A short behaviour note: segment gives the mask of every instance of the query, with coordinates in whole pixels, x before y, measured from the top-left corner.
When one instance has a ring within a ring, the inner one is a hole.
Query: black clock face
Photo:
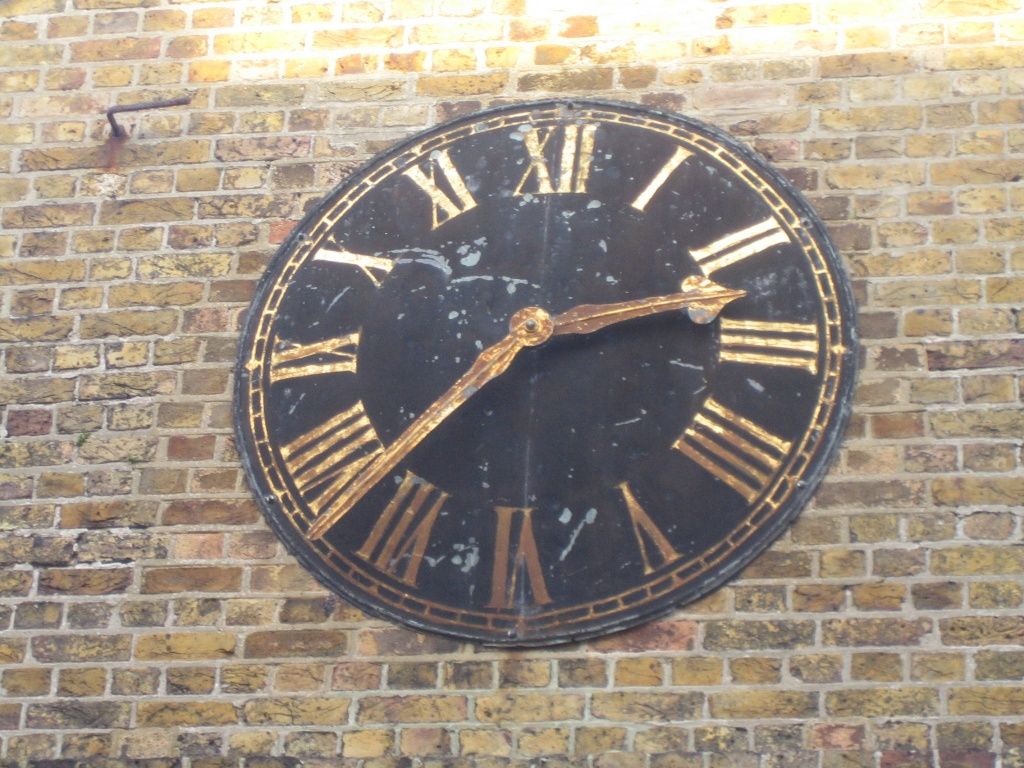
[[[806,502],[825,470],[845,424],[853,381],[855,347],[852,299],[834,251],[811,208],[755,154],[707,125],[633,106],[580,101],[524,104],[491,110],[438,127],[388,152],[327,196],[300,224],[269,267],[249,314],[237,375],[238,433],[244,463],[270,523],[300,560],[331,588],[370,611],[418,627],[493,643],[543,644],[595,635],[638,623],[703,594],[735,573],[778,535]]]

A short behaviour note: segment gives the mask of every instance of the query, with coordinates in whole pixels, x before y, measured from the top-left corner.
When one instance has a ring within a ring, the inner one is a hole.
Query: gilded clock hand
[[[548,313],[537,307],[527,307],[516,312],[510,320],[508,335],[479,354],[471,367],[443,394],[429,406],[389,445],[370,463],[357,474],[351,483],[325,513],[316,519],[307,532],[307,537],[312,540],[319,539],[345,515],[355,504],[395,467],[441,423],[481,388],[507,370],[522,348],[542,344],[551,336],[552,322]]]
[[[510,330],[507,336],[481,353],[467,372],[415,419],[402,434],[356,475],[352,482],[324,514],[317,518],[306,533],[310,540],[319,539],[438,426],[483,386],[506,371],[523,347],[543,345],[552,335],[591,333],[613,324],[640,317],[673,310],[688,309],[693,321],[709,323],[727,303],[744,295],[745,291],[724,288],[703,277],[691,276],[682,281],[683,292],[625,302],[580,305],[553,318],[540,307],[527,307],[516,312],[510,320]]]
[[[689,276],[682,281],[682,292],[616,303],[579,305],[552,318],[553,330],[551,335],[586,334],[631,319],[669,311],[687,309],[692,321],[703,324],[712,322],[727,304],[746,295],[746,291],[726,288],[702,276]]]

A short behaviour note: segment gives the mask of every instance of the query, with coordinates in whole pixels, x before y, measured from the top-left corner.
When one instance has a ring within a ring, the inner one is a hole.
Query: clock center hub
[[[514,334],[526,346],[538,346],[548,340],[553,333],[554,323],[549,313],[540,307],[530,306],[519,310],[511,317],[509,325],[510,333]]]

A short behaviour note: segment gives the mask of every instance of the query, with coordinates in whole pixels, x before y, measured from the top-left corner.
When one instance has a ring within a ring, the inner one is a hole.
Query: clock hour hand
[[[522,348],[540,345],[551,336],[552,322],[548,313],[537,307],[527,307],[515,313],[510,321],[510,331],[503,339],[481,352],[468,371],[464,374],[443,394],[422,412],[407,428],[370,463],[360,471],[330,507],[314,521],[306,533],[310,540],[319,539],[329,530],[368,492],[390,472],[418,445],[449,416],[486,384],[506,371]]]
[[[552,318],[553,326],[552,335],[585,334],[628,320],[669,311],[686,309],[693,322],[704,324],[712,322],[727,304],[746,295],[746,291],[726,288],[702,276],[689,276],[682,281],[680,292],[629,301],[603,304],[582,304]]]
[[[523,348],[542,344],[554,335],[590,333],[623,321],[668,311],[686,309],[695,322],[710,323],[727,303],[745,295],[746,291],[723,288],[704,277],[690,276],[682,282],[682,292],[617,303],[580,305],[553,318],[540,307],[527,307],[516,312],[510,320],[510,329],[505,338],[480,353],[470,369],[429,406],[389,445],[358,473],[331,506],[314,521],[306,533],[310,540],[320,539],[362,498],[447,418],[487,383],[504,373]]]

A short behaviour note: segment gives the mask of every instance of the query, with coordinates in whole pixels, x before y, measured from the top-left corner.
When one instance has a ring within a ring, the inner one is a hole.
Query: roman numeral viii
[[[594,123],[550,128],[529,128],[522,133],[524,145],[529,156],[530,164],[514,191],[515,195],[522,195],[529,179],[536,178],[536,189],[527,191],[537,194],[585,193],[594,151],[594,138],[597,127]],[[553,181],[552,174],[545,156],[545,150],[550,140],[557,132],[562,134],[561,152],[558,156],[557,185]]]
[[[497,519],[490,599],[487,607],[498,609],[511,609],[515,607],[520,592],[528,585],[534,604],[545,604],[551,602],[544,578],[532,525],[531,508],[502,507],[495,507]]]
[[[720,321],[720,331],[721,359],[734,362],[800,368],[813,374],[817,372],[819,343],[816,323],[791,323],[728,319],[723,317]]]
[[[349,334],[314,343],[302,344],[291,342],[281,342],[271,351],[270,368],[270,381],[275,382],[295,378],[328,373],[355,372],[358,352],[359,332]]]
[[[448,495],[428,482],[407,471],[394,496],[376,522],[367,538],[357,553],[360,557],[409,586],[416,586],[419,572],[434,524]]]
[[[714,272],[748,258],[763,253],[773,246],[789,242],[789,236],[772,216],[760,222],[722,237],[704,247],[691,251],[691,256],[695,259],[706,276],[710,276]]]
[[[360,402],[284,445],[281,450],[284,461],[294,482],[314,513],[319,515],[330,506],[363,467],[382,451],[383,447]]]
[[[463,179],[450,158],[447,150],[433,152],[428,165],[429,170],[426,174],[420,167],[414,165],[402,173],[430,198],[432,209],[432,229],[475,207],[476,203]],[[448,189],[442,189],[435,176],[435,169],[439,169]]]
[[[672,446],[752,503],[779,469],[791,446],[790,442],[778,437],[754,422],[737,414],[711,398],[707,400],[690,425]]]

